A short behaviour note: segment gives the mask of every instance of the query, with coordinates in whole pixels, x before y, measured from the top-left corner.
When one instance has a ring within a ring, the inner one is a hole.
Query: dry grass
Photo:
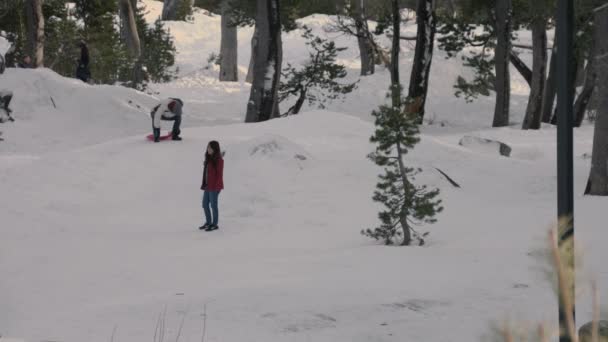
[[[551,280],[555,283],[559,301],[565,310],[566,326],[564,331],[550,329],[544,324],[538,324],[536,332],[530,332],[523,324],[519,324],[517,329],[508,323],[504,323],[500,328],[494,330],[494,340],[505,342],[525,342],[530,341],[547,342],[565,333],[572,342],[578,342],[579,338],[576,328],[573,313],[575,293],[575,260],[580,261],[580,257],[575,257],[574,239],[572,237],[558,243],[558,236],[562,236],[569,227],[571,221],[567,219],[560,219],[558,225],[549,230],[549,246],[547,255],[549,255]],[[592,282],[593,310],[592,335],[591,342],[599,342],[600,301],[596,281]]]

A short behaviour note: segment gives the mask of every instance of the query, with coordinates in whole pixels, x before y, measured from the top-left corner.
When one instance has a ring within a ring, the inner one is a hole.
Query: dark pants
[[[161,116],[161,120],[166,121],[173,121],[172,136],[173,137],[178,137],[181,132],[180,128],[181,122],[181,115],[177,115],[171,118],[170,118],[163,116]],[[159,138],[160,136],[160,128],[154,128],[154,125],[153,127],[153,131],[155,139]],[[152,120],[154,120],[153,117]]]
[[[202,203],[205,215],[206,224],[211,225],[218,225],[219,221],[219,216],[218,201],[220,192],[214,191],[204,191]]]

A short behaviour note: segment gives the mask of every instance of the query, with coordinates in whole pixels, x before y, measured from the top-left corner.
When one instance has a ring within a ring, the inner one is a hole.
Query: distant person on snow
[[[87,84],[91,76],[89,66],[89,53],[88,48],[84,42],[80,42],[79,45],[81,52],[81,54],[76,71],[76,77]]]
[[[203,226],[199,227],[200,230],[211,231],[218,229],[219,217],[218,200],[220,192],[224,189],[223,178],[224,161],[223,158],[219,143],[216,141],[211,141],[208,145],[206,150],[205,157],[202,183],[201,188],[204,192],[202,201],[206,222]]]
[[[18,67],[21,68],[33,68],[31,58],[29,55],[26,55],[23,60],[22,62],[18,63]]]
[[[181,132],[180,129],[182,114],[183,103],[181,99],[173,98],[164,100],[152,110],[151,114],[154,138],[154,142],[159,142],[160,138],[160,126],[161,120],[166,121],[174,121],[172,132],[172,140],[179,141],[183,139],[179,136]]]

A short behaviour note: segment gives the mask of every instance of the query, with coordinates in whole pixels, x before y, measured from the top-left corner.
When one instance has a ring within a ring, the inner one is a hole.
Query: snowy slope
[[[330,111],[309,111],[296,117],[249,125],[241,124],[249,87],[242,83],[220,84],[211,70],[194,71],[210,51],[218,48],[219,18],[198,13],[194,23],[169,23],[180,50],[178,61],[184,76],[169,84],[155,85],[161,96],[179,95],[186,100],[184,141],[152,144],[143,139],[150,125],[147,113],[157,98],[120,87],[92,86],[60,77],[47,70],[10,70],[0,78],[0,88],[14,89],[16,122],[1,126],[7,140],[0,145],[0,342],[12,337],[27,341],[110,341],[148,341],[153,339],[159,315],[166,311],[165,340],[176,340],[182,319],[180,341],[200,341],[205,326],[205,341],[477,341],[492,321],[509,317],[531,322],[556,320],[556,303],[549,284],[540,270],[539,252],[546,244],[546,232],[555,215],[555,129],[527,132],[514,128],[490,129],[491,99],[472,104],[453,98],[449,76],[458,74],[458,63],[438,58],[434,64],[432,109],[447,124],[425,126],[421,142],[405,161],[425,169],[417,180],[440,188],[445,208],[437,224],[419,229],[431,232],[426,248],[383,247],[358,234],[360,230],[376,224],[377,205],[370,200],[379,169],[364,157],[374,148],[368,141],[373,131],[368,112],[383,100],[388,77],[385,70],[361,83],[360,89]],[[578,289],[584,290],[592,273],[604,294],[608,289],[608,274],[604,265],[608,235],[599,218],[608,200],[581,196],[588,171],[593,129],[589,125],[575,131],[576,234],[585,258]],[[200,187],[202,154],[207,141],[218,138],[226,152],[226,190],[220,195],[221,229],[211,234],[196,229],[201,222]],[[464,135],[499,140],[514,148],[510,158],[457,144]],[[295,34],[285,37],[287,60],[304,54]],[[576,317],[581,324],[590,319],[589,295],[582,291]],[[355,41],[342,41],[352,47],[341,59],[356,71]],[[328,18],[315,16],[305,19],[320,32]],[[404,43],[404,76],[411,62],[412,48]],[[453,188],[434,168],[447,172],[462,188]],[[248,64],[246,36],[242,38],[241,67]],[[161,2],[147,1],[152,18]],[[515,95],[515,117],[522,105]]]

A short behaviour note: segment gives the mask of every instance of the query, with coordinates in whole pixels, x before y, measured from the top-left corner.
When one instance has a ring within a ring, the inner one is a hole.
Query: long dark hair
[[[210,161],[212,165],[216,166],[218,160],[222,158],[220,144],[219,146],[219,142],[215,141],[211,141],[208,145],[214,151],[213,155],[209,155],[207,151],[207,149],[205,149],[205,164],[208,164]]]

